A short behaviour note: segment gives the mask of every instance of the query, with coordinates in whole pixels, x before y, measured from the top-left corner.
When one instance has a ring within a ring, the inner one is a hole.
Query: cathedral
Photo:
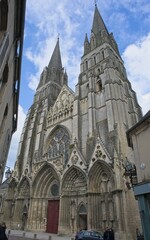
[[[133,153],[127,142],[126,131],[139,121],[142,116],[141,109],[137,101],[136,95],[127,76],[123,61],[112,33],[109,33],[96,4],[90,38],[86,34],[84,42],[84,52],[81,58],[79,78],[74,91],[68,87],[68,76],[62,65],[59,41],[57,38],[56,45],[48,65],[41,74],[39,83],[35,94],[33,103],[28,111],[20,140],[17,157],[13,173],[10,180],[5,206],[4,221],[13,228],[19,227],[26,230],[43,231],[61,234],[73,234],[82,229],[91,229],[103,232],[106,227],[112,227],[115,232],[115,240],[135,239],[136,228],[140,226],[140,220],[137,202],[131,189],[128,184],[129,178],[125,173],[126,161],[134,162]]]

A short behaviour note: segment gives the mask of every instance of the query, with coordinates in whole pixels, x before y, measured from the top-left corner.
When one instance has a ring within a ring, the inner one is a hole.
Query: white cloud
[[[6,165],[10,167],[12,169],[13,169],[15,161],[16,161],[18,146],[20,139],[21,134],[23,127],[24,122],[25,120],[26,114],[21,106],[19,104],[18,115],[18,121],[17,130],[13,135],[11,142],[10,148],[8,156],[8,159]]]
[[[123,9],[127,9],[130,12],[134,13],[138,13],[142,14],[145,13],[149,13],[150,9],[150,4],[149,0],[123,0],[125,1],[119,0],[106,0],[108,1],[102,0],[103,1],[102,4],[104,5],[105,9],[108,8],[113,7],[113,11],[114,10],[118,9],[117,10],[121,8]]]
[[[129,81],[131,81],[133,89],[137,94],[138,99],[141,106],[144,114],[150,109],[150,32],[149,34],[133,44],[128,46],[125,50],[122,56],[127,70],[128,76]]]

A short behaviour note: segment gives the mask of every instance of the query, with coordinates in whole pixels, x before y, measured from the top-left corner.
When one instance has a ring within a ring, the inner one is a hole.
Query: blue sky
[[[59,34],[62,63],[67,72],[69,80],[69,86],[74,90],[77,82],[80,69],[80,60],[83,53],[83,45],[86,32],[89,38],[92,25],[94,10],[94,0],[49,0],[45,1],[41,0],[27,0],[24,43],[24,47],[22,63],[22,72],[20,93],[19,112],[18,130],[13,136],[7,164],[12,169],[16,160],[18,144],[26,114],[33,101],[33,97],[43,68],[48,65]],[[150,13],[150,0],[98,0],[97,5],[109,32],[113,32],[114,36],[116,40],[127,71],[129,81],[131,82],[133,90],[136,91],[139,103],[141,105],[144,115],[150,108]]]

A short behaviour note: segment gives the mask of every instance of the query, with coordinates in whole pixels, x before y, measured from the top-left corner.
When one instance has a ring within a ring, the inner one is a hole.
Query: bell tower
[[[120,142],[124,143],[126,137],[125,134],[126,130],[136,123],[142,115],[140,106],[138,104],[136,96],[127,77],[126,71],[115,40],[112,33],[109,33],[101,16],[96,4],[95,5],[95,9],[93,21],[90,38],[86,35],[84,43],[84,53],[81,59],[81,68],[78,83],[76,87],[76,104],[79,104],[80,120],[76,117],[75,121],[82,123],[76,136],[80,140],[80,144],[85,156],[86,154],[86,147],[85,143],[90,138],[94,138],[97,133],[107,146],[108,141],[106,139],[108,135],[112,137],[118,130],[121,139]]]

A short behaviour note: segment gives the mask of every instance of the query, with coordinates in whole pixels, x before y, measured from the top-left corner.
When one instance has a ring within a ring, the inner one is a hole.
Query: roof
[[[148,123],[149,125],[150,121],[150,109],[140,120],[139,122],[138,122],[126,132],[127,136],[128,144],[130,146],[132,146],[131,141],[131,136],[140,128],[144,125],[146,125]]]

